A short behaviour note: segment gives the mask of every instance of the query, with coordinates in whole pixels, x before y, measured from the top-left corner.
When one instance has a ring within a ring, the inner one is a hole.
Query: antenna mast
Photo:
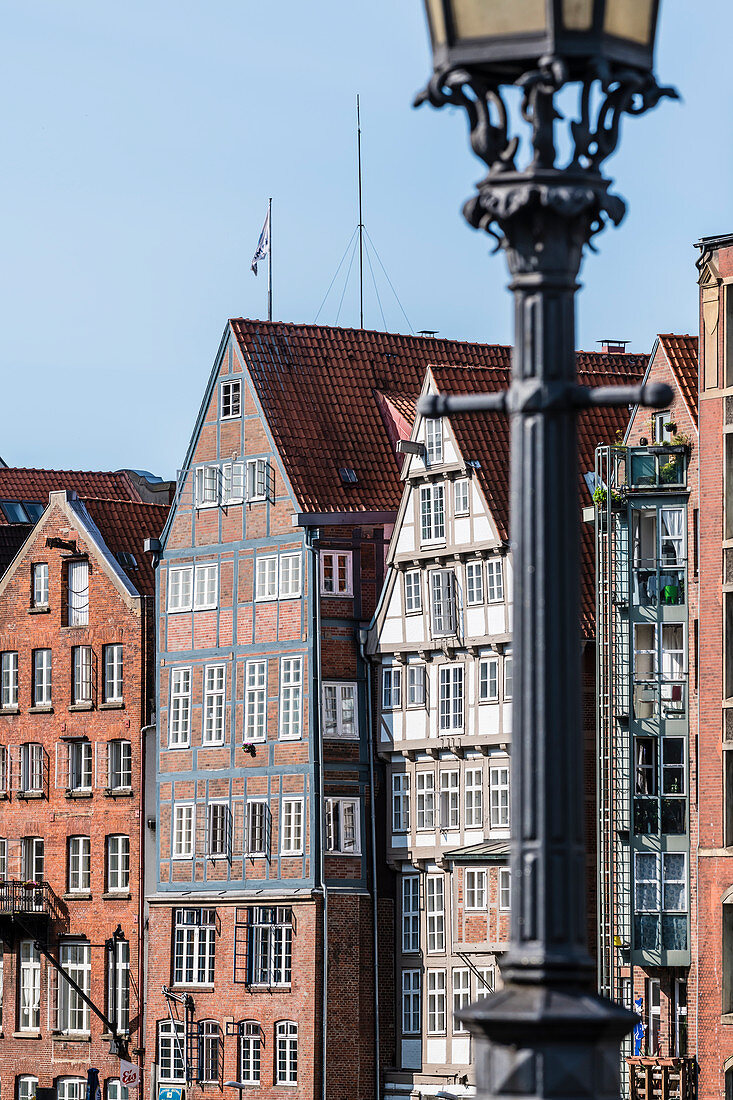
[[[360,113],[360,98],[358,94],[356,98],[357,114],[357,139],[358,161],[358,192],[359,214],[359,277],[360,299],[360,329],[364,328],[363,270],[363,232],[362,181],[361,136]]]

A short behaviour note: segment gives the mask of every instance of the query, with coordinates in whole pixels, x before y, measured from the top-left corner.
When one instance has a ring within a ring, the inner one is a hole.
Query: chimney
[[[610,339],[607,338],[596,342],[600,344],[600,352],[603,354],[621,354],[625,353],[626,347],[630,341],[626,340]]]

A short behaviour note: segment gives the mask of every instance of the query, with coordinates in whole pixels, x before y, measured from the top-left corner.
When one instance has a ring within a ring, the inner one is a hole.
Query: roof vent
[[[436,337],[439,331],[440,330],[436,330],[422,329],[424,330],[419,330],[418,334],[425,337],[432,338]]]
[[[135,570],[139,567],[135,557],[131,552],[125,551],[119,551],[116,556],[119,563],[123,568]]]
[[[626,347],[631,341],[605,338],[596,342],[600,345],[600,350],[602,354],[622,354],[626,352]]]
[[[353,468],[349,467],[339,468],[339,475],[341,480],[344,485],[350,485],[358,483],[358,477]]]

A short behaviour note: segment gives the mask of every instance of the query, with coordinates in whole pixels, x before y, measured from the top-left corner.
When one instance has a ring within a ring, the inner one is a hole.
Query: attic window
[[[358,477],[353,468],[349,467],[339,468],[339,475],[341,480],[344,485],[350,485],[358,483]]]
[[[119,551],[116,556],[119,563],[123,568],[134,570],[138,569],[138,564],[136,558],[131,552],[125,551]]]
[[[0,506],[9,524],[20,523],[36,522],[42,514],[44,509],[42,504],[36,502],[24,501],[0,501]]]

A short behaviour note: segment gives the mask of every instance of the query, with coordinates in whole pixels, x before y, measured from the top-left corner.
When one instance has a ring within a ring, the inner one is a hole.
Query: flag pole
[[[270,198],[268,204],[269,234],[270,238],[269,242],[268,261],[268,321],[272,322],[272,198]]]
[[[361,137],[360,110],[360,97],[357,93],[356,101],[357,115],[357,140],[358,162],[358,191],[359,213],[359,277],[360,299],[360,329],[364,328],[363,272],[363,229],[362,178]]]

